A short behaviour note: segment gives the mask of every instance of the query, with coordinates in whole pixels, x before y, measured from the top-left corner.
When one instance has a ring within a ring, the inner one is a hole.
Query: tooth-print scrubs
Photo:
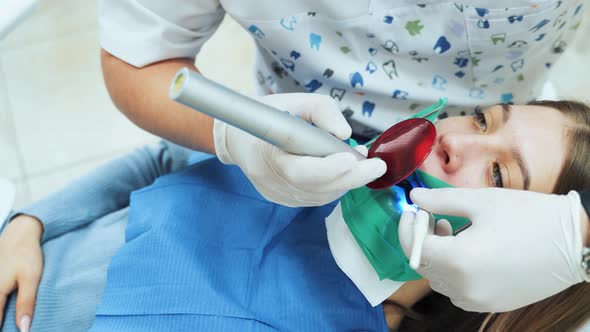
[[[567,46],[580,23],[583,0],[511,0],[454,2],[429,0],[360,0],[354,1],[324,0],[280,1],[266,0],[102,0],[100,12],[100,45],[112,54],[131,64],[139,67],[168,58],[195,57],[203,44],[215,31],[226,12],[252,34],[257,46],[256,69],[258,84],[262,93],[313,92],[332,96],[353,125],[355,134],[370,137],[443,97],[449,97],[450,108],[442,116],[471,112],[475,105],[488,105],[503,102],[524,103],[539,96],[551,66]]]

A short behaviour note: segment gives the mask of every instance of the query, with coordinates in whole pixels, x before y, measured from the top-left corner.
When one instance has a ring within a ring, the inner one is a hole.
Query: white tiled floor
[[[156,138],[137,128],[121,115],[111,103],[103,83],[100,69],[97,24],[97,0],[40,0],[40,5],[34,14],[4,40],[0,42],[0,154],[2,158],[0,165],[0,176],[8,177],[17,184],[17,207],[39,198],[104,161]],[[254,93],[252,65],[253,45],[248,35],[234,21],[226,20],[214,37],[207,43],[197,59],[197,65],[207,75],[242,92]],[[586,41],[590,32],[590,24],[586,23],[573,46],[555,67],[552,77],[560,96],[590,101],[590,80],[584,79],[590,76],[590,47]],[[590,18],[590,11],[586,11],[586,16]]]

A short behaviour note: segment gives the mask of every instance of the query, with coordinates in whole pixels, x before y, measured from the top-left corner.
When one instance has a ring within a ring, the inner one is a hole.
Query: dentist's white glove
[[[579,195],[572,191],[566,196],[551,195],[522,191],[491,188],[483,189],[450,189],[414,189],[411,193],[411,199],[421,208],[433,213],[468,217],[472,222],[472,226],[454,237],[448,236],[427,235],[424,242],[420,267],[416,271],[429,281],[433,290],[448,296],[455,305],[469,311],[488,312],[500,312],[513,310],[546,298],[586,279],[581,264],[582,251],[581,216],[581,204]],[[402,216],[399,228],[400,240],[405,253],[409,258],[413,237],[414,213],[408,212]]]
[[[216,153],[222,163],[238,165],[261,194],[270,201],[291,207],[310,206],[321,206],[337,199],[350,189],[360,187],[383,175],[387,169],[383,160],[375,159],[359,161],[350,153],[339,153],[322,158],[306,156],[300,156],[287,153],[243,131],[215,119],[214,126],[214,138]],[[262,97],[260,101],[297,116],[332,134],[342,140],[348,139],[351,135],[351,128],[332,98],[323,95],[303,93],[291,93],[289,94],[278,94]],[[367,155],[367,149],[360,144],[356,149],[363,154]]]

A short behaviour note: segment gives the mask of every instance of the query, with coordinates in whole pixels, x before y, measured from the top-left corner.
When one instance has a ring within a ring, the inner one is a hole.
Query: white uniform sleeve
[[[167,59],[184,57],[195,58],[202,46],[216,30],[223,18],[225,11],[217,0],[100,0],[99,7],[100,45],[107,52],[136,67],[142,67],[152,63]]]

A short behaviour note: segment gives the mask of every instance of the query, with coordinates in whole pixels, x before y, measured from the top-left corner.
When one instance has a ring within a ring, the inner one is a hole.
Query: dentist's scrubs
[[[152,186],[132,193],[125,244],[113,258],[108,270],[107,285],[92,331],[364,331],[388,331],[381,305],[373,308],[346,275],[338,268],[329,248],[324,220],[335,207],[335,203],[316,208],[290,208],[268,202],[259,194],[237,166],[222,165],[216,158],[202,154],[203,160],[180,172],[160,178]]]
[[[37,217],[43,223],[44,231],[42,242],[44,268],[38,290],[31,328],[31,332],[68,332],[87,331],[93,322],[96,314],[96,310],[101,300],[106,281],[106,271],[111,258],[124,242],[124,235],[127,219],[130,193],[151,184],[158,177],[186,167],[189,150],[165,142],[139,149],[105,164],[42,200],[15,212],[11,215],[22,213]],[[7,301],[4,316],[4,321],[0,328],[1,332],[18,332],[15,321],[16,292]],[[5,229],[6,224],[0,230]]]
[[[140,67],[166,59],[183,57],[195,58],[204,43],[215,31],[226,12],[250,33],[256,44],[256,74],[260,93],[311,92],[332,96],[350,120],[354,134],[370,138],[425,106],[435,103],[439,98],[449,97],[449,107],[441,116],[472,112],[475,105],[486,106],[503,102],[525,103],[539,96],[552,64],[567,47],[582,18],[583,0],[533,0],[459,1],[361,0],[344,2],[339,0],[306,0],[286,1],[264,0],[100,0],[100,44],[106,51],[135,66]]]

